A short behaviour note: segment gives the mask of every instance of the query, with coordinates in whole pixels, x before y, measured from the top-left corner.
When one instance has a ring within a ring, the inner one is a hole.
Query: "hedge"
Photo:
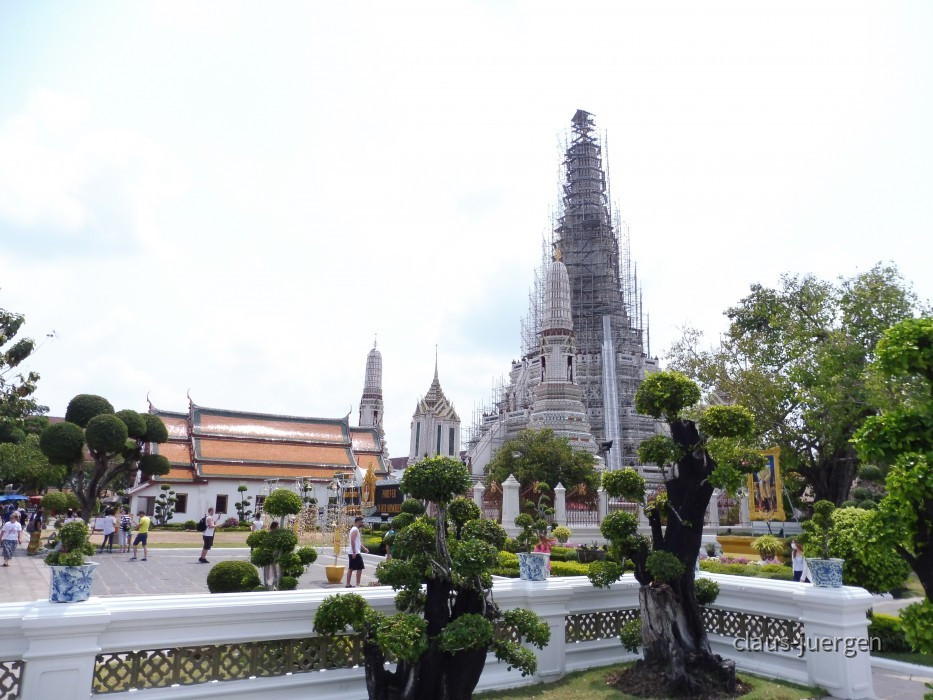
[[[701,570],[713,573],[781,580],[793,580],[793,573],[791,567],[780,564],[768,564],[764,565],[752,564],[725,564],[712,560],[701,560],[700,565]]]
[[[877,637],[880,641],[880,653],[908,653],[912,651],[911,646],[907,643],[900,619],[898,617],[880,614],[873,614],[868,629],[868,636],[870,640]]]

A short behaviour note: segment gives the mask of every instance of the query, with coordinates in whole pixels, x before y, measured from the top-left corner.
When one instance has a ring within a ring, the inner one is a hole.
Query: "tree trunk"
[[[695,620],[669,585],[642,587],[639,592],[644,650],[644,662],[667,681],[667,692],[677,695],[703,695],[711,689],[732,693],[736,688],[735,663],[712,653],[705,633],[700,629],[698,634]]]
[[[487,650],[483,649],[447,654],[432,647],[414,663],[399,662],[395,671],[385,669],[385,657],[375,644],[367,642],[364,647],[366,678],[370,700],[469,700],[485,666]],[[449,582],[432,579],[427,582],[425,616],[428,623],[427,633],[431,638],[440,633],[449,622],[465,613],[483,613],[483,598],[471,589],[457,589],[452,611],[450,605],[451,595],[454,591]]]

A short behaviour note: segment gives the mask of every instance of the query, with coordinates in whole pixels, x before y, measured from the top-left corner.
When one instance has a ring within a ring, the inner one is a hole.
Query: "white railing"
[[[275,671],[253,660],[255,677],[243,676],[247,657],[238,651],[256,640],[303,640],[312,636],[312,620],[318,604],[334,591],[305,590],[267,593],[99,598],[76,604],[52,604],[45,601],[0,606],[0,663],[19,664],[17,681],[22,699],[86,700],[91,697],[145,700],[206,698],[279,700],[287,698],[348,699],[367,697],[361,667],[320,669],[311,665],[276,677],[260,677]],[[862,588],[820,589],[807,584],[705,574],[719,583],[721,592],[715,607],[706,614],[714,651],[735,660],[739,669],[825,688],[833,697],[873,697],[870,654],[858,648],[850,657],[844,653],[847,644],[867,643],[867,611],[873,599]],[[493,591],[500,608],[527,607],[541,615],[551,627],[551,643],[539,653],[538,674],[524,678],[490,658],[476,690],[488,690],[558,679],[567,672],[631,659],[618,641],[618,625],[638,613],[638,585],[630,575],[607,590],[595,589],[582,577],[553,578],[544,582],[497,580]],[[203,662],[217,645],[236,651],[226,660],[214,654],[215,675],[200,683],[189,676],[186,681],[195,684],[91,695],[108,689],[101,679],[125,672],[119,661],[145,650],[155,662],[142,677],[149,686],[169,685],[172,659],[184,647],[192,664]],[[393,591],[376,587],[358,589],[373,607],[386,612],[393,611]],[[740,647],[763,645],[762,651],[743,651]],[[780,638],[795,646],[781,650]],[[242,680],[210,680],[219,676]]]

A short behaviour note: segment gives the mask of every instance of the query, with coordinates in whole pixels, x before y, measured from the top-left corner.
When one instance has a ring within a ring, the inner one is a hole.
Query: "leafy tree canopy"
[[[862,458],[889,467],[885,482],[886,493],[879,505],[876,522],[883,536],[878,546],[893,547],[917,574],[929,600],[933,592],[933,455],[933,318],[923,317],[900,322],[884,333],[878,344],[876,370],[887,381],[890,395],[898,398],[878,415],[869,417],[854,435],[853,441]]]
[[[16,338],[25,322],[23,315],[0,308],[0,443],[23,443],[28,433],[39,433],[47,424],[47,420],[41,415],[48,411],[47,407],[38,405],[33,397],[40,375],[34,371],[16,372],[30,357],[36,349],[35,341],[30,338]]]
[[[148,453],[147,444],[167,442],[168,433],[163,421],[157,416],[126,410],[115,413],[109,401],[102,397],[89,394],[82,394],[73,398],[66,410],[66,421],[51,425],[42,432],[39,445],[51,464],[64,466],[85,518],[91,515],[99,498],[109,490],[114,490],[122,480],[128,479],[138,469],[147,475],[160,475],[168,473],[170,465],[165,456]]]
[[[919,302],[895,268],[878,265],[867,272],[832,283],[810,276],[785,275],[776,289],[753,284],[749,294],[725,313],[731,323],[718,348],[702,349],[700,332],[689,328],[669,352],[670,366],[697,381],[708,404],[740,403],[750,410],[765,444],[780,446],[783,470],[795,473],[813,488],[815,499],[825,499],[839,505],[846,501],[860,462],[850,441],[854,431],[874,411],[872,398],[876,390],[866,368],[873,358],[875,346],[886,328],[916,313]]]
[[[501,483],[513,474],[524,489],[542,481],[552,490],[560,483],[567,489],[568,495],[576,495],[590,499],[595,498],[596,490],[599,486],[599,475],[596,469],[596,458],[588,452],[574,450],[566,438],[557,437],[551,429],[521,431],[515,438],[504,443],[486,466],[486,484]]]
[[[51,486],[61,484],[65,476],[65,467],[52,465],[40,449],[37,436],[31,435],[21,443],[0,443],[0,484],[15,484],[21,492],[28,494],[36,494]]]

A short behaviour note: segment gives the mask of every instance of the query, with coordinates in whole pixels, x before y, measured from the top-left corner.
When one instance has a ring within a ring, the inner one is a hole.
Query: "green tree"
[[[470,487],[469,471],[460,461],[445,457],[431,457],[406,469],[400,488],[411,497],[431,502],[437,517],[419,516],[400,528],[394,542],[393,559],[378,566],[378,579],[398,591],[395,602],[399,613],[389,616],[371,609],[362,597],[354,594],[333,596],[324,600],[314,617],[314,627],[318,634],[338,634],[350,627],[362,634],[368,694],[372,700],[469,700],[483,670],[489,649],[524,675],[534,672],[538,660],[531,651],[508,638],[495,635],[493,622],[500,619],[521,639],[541,648],[549,641],[549,626],[529,610],[511,610],[502,615],[493,601],[491,571],[498,561],[498,551],[507,539],[504,531],[497,523],[476,518],[465,521],[459,538],[448,527],[449,509],[454,499]],[[458,505],[459,515],[468,516],[469,506]],[[387,657],[396,660],[395,670],[387,669]]]
[[[0,484],[13,484],[22,492],[29,494],[37,494],[54,485],[60,485],[65,478],[65,469],[58,465],[52,465],[39,447],[37,435],[28,435],[22,443],[0,443]]]
[[[666,420],[671,435],[658,435],[644,441],[639,448],[640,461],[660,466],[666,490],[663,497],[649,498],[644,478],[631,468],[606,473],[602,485],[610,495],[642,503],[650,526],[651,538],[638,533],[638,517],[625,511],[612,512],[602,521],[601,532],[611,544],[606,561],[590,564],[589,580],[596,586],[607,587],[621,576],[627,562],[631,561],[640,587],[641,639],[645,653],[633,672],[665,680],[665,697],[702,696],[735,689],[735,663],[713,654],[701,618],[694,578],[695,567],[701,543],[705,513],[716,487],[733,493],[745,480],[745,474],[759,469],[763,462],[752,441],[754,422],[751,413],[740,406],[713,406],[704,411],[696,421],[682,418],[683,411],[699,401],[701,392],[695,383],[678,372],[665,371],[648,375],[635,394],[635,408],[639,413]]]
[[[166,525],[173,517],[177,500],[175,493],[170,484],[163,484],[159,487],[161,492],[155,501],[154,508],[154,517],[157,525]]]
[[[119,483],[138,469],[146,476],[167,474],[170,468],[168,460],[163,456],[147,452],[149,444],[168,442],[168,433],[163,421],[157,416],[126,410],[115,413],[111,404],[101,396],[82,394],[73,398],[66,409],[65,421],[51,425],[43,431],[40,440],[40,448],[52,464],[65,466],[85,518],[93,513],[97,499],[110,490],[115,490]]]
[[[708,403],[739,403],[753,412],[758,430],[767,444],[780,446],[783,469],[793,478],[795,474],[812,487],[814,498],[840,505],[846,501],[860,463],[851,440],[854,431],[873,413],[873,385],[864,371],[873,358],[875,345],[886,327],[911,316],[919,304],[895,268],[878,265],[869,271],[833,284],[810,276],[785,275],[777,289],[753,284],[749,295],[725,312],[731,323],[718,348],[705,350],[700,347],[702,334],[689,328],[669,352],[670,368],[681,371],[698,382]]]
[[[17,369],[31,356],[36,348],[35,341],[30,338],[16,338],[26,320],[23,315],[0,308],[0,443],[23,443],[28,433],[37,433],[47,425],[47,419],[42,415],[48,411],[47,407],[38,405],[33,397],[40,375],[34,371],[16,373]]]
[[[880,546],[892,546],[916,573],[926,593],[928,606],[933,590],[933,452],[933,318],[925,317],[902,321],[886,331],[877,346],[877,358],[874,369],[889,382],[889,389],[901,400],[879,414],[868,418],[855,434],[853,441],[863,460],[887,466],[886,494],[879,504],[877,523],[886,537],[880,542]]]
[[[596,469],[596,458],[588,452],[573,449],[566,438],[555,436],[552,429],[532,430],[522,430],[514,439],[507,441],[499,448],[485,468],[487,486],[494,482],[500,484],[511,475],[515,476],[522,488],[526,489],[542,481],[552,490],[560,483],[568,490],[568,495],[576,495],[592,501],[599,485],[599,475]]]

